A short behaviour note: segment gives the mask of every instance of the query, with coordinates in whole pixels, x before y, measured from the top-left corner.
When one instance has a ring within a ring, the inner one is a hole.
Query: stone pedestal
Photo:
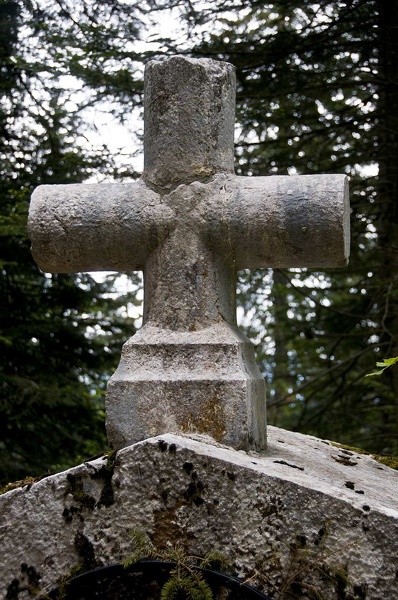
[[[142,440],[164,432],[185,433],[194,432],[211,435],[216,441],[241,449],[265,449],[266,417],[265,384],[255,362],[252,344],[238,329],[228,325],[219,324],[196,332],[174,332],[146,325],[124,345],[119,367],[108,383],[106,414],[108,435],[116,448],[126,446],[132,441]]]

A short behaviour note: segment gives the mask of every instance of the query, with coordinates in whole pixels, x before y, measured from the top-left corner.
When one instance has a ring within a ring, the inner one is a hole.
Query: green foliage
[[[312,600],[325,600],[330,597],[343,597],[350,584],[346,569],[339,559],[341,550],[330,551],[327,546],[327,541],[330,535],[331,524],[327,522],[309,538],[302,534],[297,534],[292,542],[287,545],[285,559],[281,560],[280,549],[274,549],[272,557],[267,558],[273,565],[271,574],[268,564],[258,565],[254,577],[276,593],[278,598],[308,598]],[[164,549],[157,549],[143,532],[134,530],[130,533],[133,545],[133,553],[122,563],[127,568],[144,559],[156,559],[176,563],[161,591],[161,600],[172,600],[178,598],[193,600],[213,600],[212,592],[204,580],[201,571],[207,568],[225,570],[228,566],[225,556],[217,551],[209,551],[204,558],[187,555],[182,545],[170,546]]]
[[[213,600],[213,595],[209,586],[203,579],[199,573],[191,574],[175,572],[171,575],[170,579],[166,582],[161,591],[161,600],[175,600],[183,598],[191,600]]]
[[[113,2],[87,5],[83,2],[74,3],[70,13],[67,2],[36,2],[8,0],[0,3],[0,249],[0,481],[5,482],[65,468],[103,450],[106,445],[104,429],[104,391],[106,379],[116,367],[123,341],[135,330],[134,323],[123,315],[126,298],[115,298],[113,276],[99,282],[89,275],[44,274],[36,267],[30,253],[26,224],[30,194],[37,185],[44,183],[78,183],[95,173],[116,174],[114,164],[106,147],[90,148],[84,140],[84,109],[95,104],[100,97],[110,95],[112,81],[120,77],[112,66],[116,60],[125,60],[124,70],[129,63],[119,37],[137,35],[139,23],[130,9]],[[75,87],[84,86],[85,97],[79,107],[70,99]],[[83,73],[75,76],[71,71],[79,55]],[[124,102],[121,88],[118,95],[112,91],[115,101]],[[129,81],[130,96],[134,96],[134,85]],[[108,40],[101,23],[107,22]],[[140,98],[140,82],[138,85],[136,98]],[[100,76],[107,81],[100,85],[98,80]],[[100,61],[99,53],[108,52]]]
[[[141,560],[146,559],[154,559],[159,558],[158,552],[148,537],[144,532],[137,530],[133,530],[129,533],[132,539],[132,544],[133,550],[131,554],[123,561],[123,566],[127,568],[135,564]]]
[[[156,549],[146,534],[140,531],[134,530],[130,533],[132,538],[133,552],[123,562],[125,569],[144,559],[156,559],[176,563],[170,572],[170,576],[162,588],[161,593],[161,600],[175,600],[179,599],[194,600],[213,600],[213,595],[211,589],[205,581],[201,572],[207,568],[218,568],[226,566],[226,558],[218,551],[209,551],[204,557],[188,556],[181,544],[164,549]]]
[[[393,357],[391,358],[383,359],[383,361],[379,362],[376,363],[376,366],[382,368],[378,371],[366,374],[366,377],[377,376],[381,375],[386,369],[394,365],[398,362],[398,357]]]
[[[288,575],[279,591],[282,596],[286,593],[293,598],[302,598],[304,594],[311,600],[326,600],[329,596],[331,590],[344,591],[349,583],[347,570],[341,563],[334,564],[332,560],[334,558],[331,554],[325,550],[323,541],[321,540],[320,547],[309,548],[298,543],[294,542],[290,547],[290,555],[289,560]],[[314,575],[320,578],[321,581],[325,582],[321,589],[314,579]]]
[[[287,546],[283,553],[283,560],[281,555],[281,551],[277,546],[270,557],[266,560],[271,562],[273,566],[271,571],[268,564],[259,564],[256,576],[261,581],[265,582],[268,588],[273,590],[279,600],[307,598],[311,600],[326,600],[330,598],[343,598],[350,597],[348,591],[352,585],[349,579],[346,566],[341,562],[341,548],[330,550],[327,543],[331,529],[331,523],[325,522],[318,532],[314,532],[310,537],[301,533],[297,533],[294,538]]]

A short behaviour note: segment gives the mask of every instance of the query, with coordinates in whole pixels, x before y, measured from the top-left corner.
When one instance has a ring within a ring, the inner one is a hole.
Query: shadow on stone
[[[100,600],[156,600],[160,598],[162,588],[169,578],[171,570],[175,567],[175,563],[152,560],[140,562],[126,569],[120,563],[94,569],[71,579],[65,587],[53,590],[48,597],[52,600]],[[206,569],[201,572],[206,583],[210,586],[215,600],[221,599],[226,600],[270,600],[269,597],[252,587],[231,576],[212,570]],[[180,600],[184,600],[182,594]]]

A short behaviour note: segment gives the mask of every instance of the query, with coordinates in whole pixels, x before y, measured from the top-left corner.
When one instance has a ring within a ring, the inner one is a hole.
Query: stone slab
[[[398,552],[398,473],[364,455],[341,449],[316,438],[269,427],[268,449],[264,455],[231,450],[204,436],[189,437],[166,434],[118,451],[114,461],[101,458],[39,481],[30,487],[16,489],[0,497],[0,539],[3,550],[2,568],[0,572],[0,599],[35,598],[38,591],[46,593],[78,566],[88,569],[120,561],[128,555],[130,547],[129,531],[134,528],[146,532],[158,548],[179,542],[189,551],[200,555],[213,548],[221,550],[228,559],[232,573],[246,579],[276,599],[285,600],[292,597],[292,589],[301,598],[314,597],[315,592],[322,593],[325,600],[392,600],[398,597],[397,558]]]

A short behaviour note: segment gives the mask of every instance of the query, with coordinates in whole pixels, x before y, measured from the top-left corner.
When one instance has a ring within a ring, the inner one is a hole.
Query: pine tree
[[[83,144],[84,124],[83,109],[105,98],[114,100],[114,110],[124,114],[126,104],[132,105],[140,99],[142,83],[135,80],[134,57],[126,40],[134,40],[140,25],[131,8],[109,1],[101,3],[6,0],[0,3],[0,323],[0,478],[3,482],[68,466],[105,448],[103,397],[106,379],[116,367],[123,341],[134,332],[134,323],[122,315],[125,298],[114,299],[112,280],[97,282],[89,274],[71,275],[50,275],[41,273],[31,258],[26,226],[28,205],[31,192],[38,184],[81,182],[95,172],[115,174],[115,166],[106,148],[91,149]],[[85,99],[78,107],[72,100],[73,87],[77,85],[85,88]]]

